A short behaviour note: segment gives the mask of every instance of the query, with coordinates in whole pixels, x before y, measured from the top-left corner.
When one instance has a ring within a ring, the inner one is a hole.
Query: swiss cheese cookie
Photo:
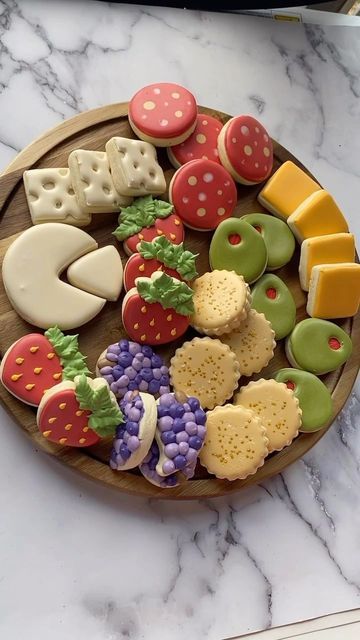
[[[287,264],[292,258],[295,248],[295,240],[293,235],[287,224],[278,218],[271,215],[260,213],[255,213],[242,216],[241,220],[245,221],[255,228],[262,236],[266,246],[267,252],[267,263],[266,270],[269,271],[277,270]]]
[[[309,288],[309,284],[312,268],[315,266],[325,264],[350,263],[355,261],[355,242],[354,235],[349,233],[336,233],[323,236],[317,236],[306,239],[302,242],[299,265],[299,277],[301,286],[306,292]]]
[[[166,189],[166,183],[163,171],[157,160],[156,150],[153,145],[142,141],[118,137],[113,137],[106,144],[106,151],[109,161],[111,173],[115,188],[121,194],[136,197],[151,194],[155,195],[164,193]]]
[[[189,342],[185,342],[181,347],[177,349],[171,361],[170,370],[171,383],[175,390],[184,393],[188,396],[196,395],[202,407],[212,409],[217,405],[221,405],[232,396],[237,386],[240,375],[239,366],[235,355],[228,346],[216,339],[196,337]]]
[[[311,273],[307,306],[306,308],[308,315],[319,318],[332,319],[350,317],[356,315],[360,304],[360,264],[354,263],[343,263],[339,264],[326,264],[314,266]]]
[[[291,161],[285,161],[271,177],[258,195],[258,201],[268,210],[275,215],[285,220],[292,214],[302,202],[312,194],[321,189],[321,187],[301,169]]]
[[[265,128],[254,117],[247,115],[241,115],[232,118],[225,124],[220,133],[218,140],[218,149],[221,162],[231,174],[235,180],[243,184],[256,184],[263,181],[270,175],[273,164],[273,149],[272,142]]]
[[[311,432],[316,431],[324,427],[331,418],[333,410],[332,398],[329,390],[318,377],[309,372],[291,368],[285,368],[278,371],[274,376],[276,381],[284,383],[294,394],[298,398],[300,407],[302,411],[302,423],[300,431],[305,432]]]
[[[293,297],[290,291],[284,282],[277,276],[273,274],[265,274],[254,286],[251,293],[252,299],[252,307],[257,311],[264,314],[275,332],[275,336],[276,340],[280,340],[289,334],[295,325],[296,319],[296,305]]]
[[[194,97],[188,90],[181,86],[173,83],[156,83],[143,88],[134,95],[129,104],[129,121],[132,128],[139,138],[160,147],[172,146],[180,143],[190,136],[196,126],[197,118],[197,105]]]
[[[253,412],[243,407],[228,404],[222,407],[218,407],[207,413],[207,433],[203,449],[200,453],[201,464],[211,473],[221,479],[233,480],[242,479],[254,474],[264,463],[265,458],[268,454],[268,440],[265,429],[260,420]]]
[[[251,299],[249,289],[243,277],[238,275],[234,271],[217,270],[203,274],[193,282],[193,300],[194,310],[189,323],[200,333],[208,335],[221,335],[229,332],[238,327],[247,316],[250,306]]]
[[[261,379],[255,382],[251,382],[246,386],[241,388],[240,392],[235,396],[235,404],[251,409],[260,419],[263,426],[265,427],[267,436],[269,441],[268,446],[269,453],[275,451],[279,451],[290,444],[297,435],[301,426],[301,410],[299,406],[299,402],[290,389],[287,388],[285,384],[270,380]]]
[[[300,243],[307,238],[324,235],[339,233],[346,233],[349,231],[347,223],[342,213],[331,195],[325,191],[321,189],[312,192],[305,198],[298,202],[296,207],[287,220],[289,226]]]
[[[336,324],[322,319],[308,318],[297,324],[288,338],[286,342],[286,355],[291,365],[297,368],[306,370],[318,375],[322,375],[334,370],[343,365],[350,356],[352,351],[352,341],[348,334]]]
[[[153,440],[155,432],[157,420],[157,411],[155,399],[150,394],[134,391],[128,391],[125,395],[120,405],[123,415],[124,421],[117,426],[112,449],[110,456],[110,467],[114,470],[121,471],[131,469],[139,465],[147,455]]]
[[[71,284],[83,290],[111,301],[116,301],[120,295],[123,279],[123,269],[120,255],[114,246],[108,245],[83,256],[71,264],[67,271],[67,278]]]
[[[254,373],[260,372],[269,362],[272,359],[276,345],[274,338],[275,334],[265,316],[251,308],[246,318],[238,328],[227,334],[221,335],[221,341],[228,345],[235,354],[240,366],[240,371],[241,375],[250,376]]]
[[[205,114],[198,114],[196,126],[193,132],[187,140],[173,147],[168,147],[167,151],[169,159],[175,168],[179,168],[182,165],[192,160],[205,158],[220,163],[217,147],[218,136],[223,125],[220,121],[213,117]]]
[[[177,213],[186,225],[197,230],[211,230],[216,228],[222,220],[231,216],[237,203],[237,193],[235,184],[230,174],[221,165],[205,159],[199,159],[186,163],[175,172],[169,187],[169,197]]]
[[[255,230],[252,225],[242,219],[234,218],[222,221],[216,230],[210,244],[209,254],[210,264],[212,269],[224,269],[234,271],[239,275],[243,276],[246,281],[251,284],[255,281],[262,275],[266,268],[268,255],[266,246],[262,235]]]

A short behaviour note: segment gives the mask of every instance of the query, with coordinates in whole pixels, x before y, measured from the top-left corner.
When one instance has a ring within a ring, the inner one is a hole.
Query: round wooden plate
[[[42,437],[36,426],[35,409],[18,401],[0,385],[0,401],[24,430],[40,448],[89,477],[125,492],[141,496],[172,499],[191,499],[220,496],[263,481],[282,470],[303,455],[324,435],[331,422],[320,431],[312,434],[302,434],[288,447],[270,457],[256,474],[243,481],[227,482],[210,476],[199,466],[195,478],[176,488],[168,490],[159,489],[149,483],[137,472],[112,472],[108,464],[111,440],[88,449],[74,449],[52,444]],[[113,136],[135,137],[127,122],[127,103],[107,106],[83,113],[62,123],[42,136],[22,151],[8,167],[0,180],[0,261],[17,235],[31,225],[22,179],[23,171],[31,168],[66,167],[69,153],[76,148],[104,150],[106,141]],[[88,357],[89,369],[94,370],[98,356],[108,344],[118,341],[124,334],[121,322],[121,300],[116,303],[107,303],[102,312],[91,322],[80,328],[80,348]],[[340,324],[351,335],[354,347],[352,356],[342,368],[323,378],[332,393],[334,406],[334,418],[342,408],[351,390],[359,368],[360,318],[360,313],[356,318],[343,320]],[[22,320],[12,308],[7,298],[2,281],[0,285],[0,354],[2,355],[12,343],[26,333],[39,330]],[[102,246],[115,243],[125,264],[126,256],[112,234],[117,222],[116,214],[95,214],[91,225],[85,228]],[[299,252],[297,248],[292,262],[276,273],[287,283],[296,301],[298,322],[305,317],[306,296],[299,286],[298,273]],[[208,248],[211,234],[187,230],[185,243],[188,248],[199,254],[198,269],[200,274],[208,270]],[[256,198],[260,186],[238,186],[238,202],[234,216],[263,210]],[[283,341],[281,341],[269,366],[253,378],[268,377],[279,368],[289,366],[285,356]],[[286,149],[274,142],[274,172],[285,160],[291,160],[306,170]],[[158,153],[168,184],[174,172],[164,150],[160,149]],[[158,349],[168,360],[184,339]],[[225,123],[231,116],[200,106],[200,112],[213,115]],[[190,330],[185,339],[193,336]]]

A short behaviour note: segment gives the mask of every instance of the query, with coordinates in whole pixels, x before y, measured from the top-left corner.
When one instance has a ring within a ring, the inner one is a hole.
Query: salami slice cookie
[[[231,216],[237,203],[237,193],[235,184],[230,174],[220,165],[210,160],[200,159],[186,163],[175,172],[169,187],[169,197],[175,208],[177,213],[186,225],[194,229],[203,231],[215,229],[222,220]]]
[[[273,164],[273,148],[271,139],[268,133],[261,123],[251,116],[245,115],[240,115],[231,119],[225,124],[220,133],[218,140],[218,148],[220,159],[222,163],[237,182],[244,184],[257,184],[268,178],[271,172]]]
[[[183,142],[178,145],[172,147],[168,147],[167,151],[169,159],[176,169],[194,159],[208,159],[220,163],[217,147],[217,143],[218,137],[223,125],[220,121],[213,117],[205,114],[198,114],[196,126],[192,134]]]

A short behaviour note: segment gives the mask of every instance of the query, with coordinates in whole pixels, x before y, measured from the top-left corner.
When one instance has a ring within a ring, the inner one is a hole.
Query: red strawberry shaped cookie
[[[118,221],[119,225],[113,233],[119,241],[123,241],[124,250],[129,256],[137,251],[138,244],[143,240],[150,242],[155,238],[164,235],[167,239],[176,244],[181,243],[184,239],[184,230],[183,225],[180,219],[176,214],[172,213],[173,209],[172,205],[162,200],[154,199],[150,195],[135,199],[130,206],[121,209]]]
[[[72,380],[81,373],[90,373],[85,364],[85,357],[78,350],[78,336],[65,336],[56,326],[46,331],[44,335],[36,333],[29,334],[24,336],[11,345],[4,355],[0,367],[0,379],[4,387],[19,400],[34,406],[38,406],[45,391],[53,387],[63,380]]]
[[[219,164],[205,159],[198,159],[181,166],[175,173],[169,186],[169,197],[174,206],[177,213],[185,224],[191,228],[204,231],[215,229],[221,221],[231,216],[237,203],[237,192],[235,184],[231,176],[226,169]]]
[[[267,179],[271,172],[273,164],[273,148],[271,139],[267,131],[253,116],[241,115],[230,119],[224,126],[219,135],[218,142],[218,149],[221,162],[231,174],[235,180],[243,184],[256,184]]]
[[[52,442],[67,446],[80,447],[86,447],[96,444],[100,439],[114,434],[116,426],[123,422],[123,417],[114,395],[110,390],[106,381],[102,378],[90,379],[83,375],[76,377],[74,381],[65,381],[57,385],[46,393],[41,400],[37,414],[37,424],[44,437]]]
[[[175,168],[179,168],[182,165],[194,159],[208,159],[220,163],[217,147],[217,142],[219,134],[223,125],[219,120],[211,116],[203,114],[198,114],[196,127],[192,134],[183,142],[172,147],[168,147],[167,151],[169,159]]]
[[[173,278],[166,274],[157,271],[149,278],[137,278],[135,287],[130,290],[124,297],[122,308],[122,320],[124,328],[131,340],[152,345],[158,345],[170,342],[182,336],[189,326],[189,316],[194,312],[193,301],[193,291],[186,283]]]
[[[183,248],[183,243],[176,245],[172,243],[164,236],[160,236],[151,242],[141,241],[139,247],[139,253],[133,254],[126,263],[124,271],[124,285],[126,292],[135,286],[135,280],[139,277],[149,277],[156,271],[163,271],[172,277],[187,281],[193,280],[197,275],[195,267],[196,255],[189,251]]]

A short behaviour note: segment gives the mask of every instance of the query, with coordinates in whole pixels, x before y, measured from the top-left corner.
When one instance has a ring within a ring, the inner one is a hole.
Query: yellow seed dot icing
[[[240,324],[240,326],[229,333],[221,336],[221,340],[230,347],[235,354],[239,363],[241,375],[249,376],[262,370],[269,362],[272,359],[276,345],[275,338],[275,334],[270,324],[263,314],[251,309],[248,314],[247,318]]]
[[[43,432],[43,435],[46,439],[47,438],[51,435],[51,430],[47,430]]]
[[[20,357],[18,357],[18,359],[17,357],[15,361],[16,363],[16,364],[20,365],[24,362],[24,358]]]
[[[207,431],[203,448],[200,453],[200,462],[208,471],[221,479],[235,480],[244,478],[255,473],[263,464],[268,452],[268,439],[266,435],[266,431],[261,422],[254,412],[243,407],[228,404],[222,407],[218,407],[207,413]]]
[[[11,376],[11,380],[15,382],[19,380],[23,376],[22,372],[21,374],[12,374]]]

